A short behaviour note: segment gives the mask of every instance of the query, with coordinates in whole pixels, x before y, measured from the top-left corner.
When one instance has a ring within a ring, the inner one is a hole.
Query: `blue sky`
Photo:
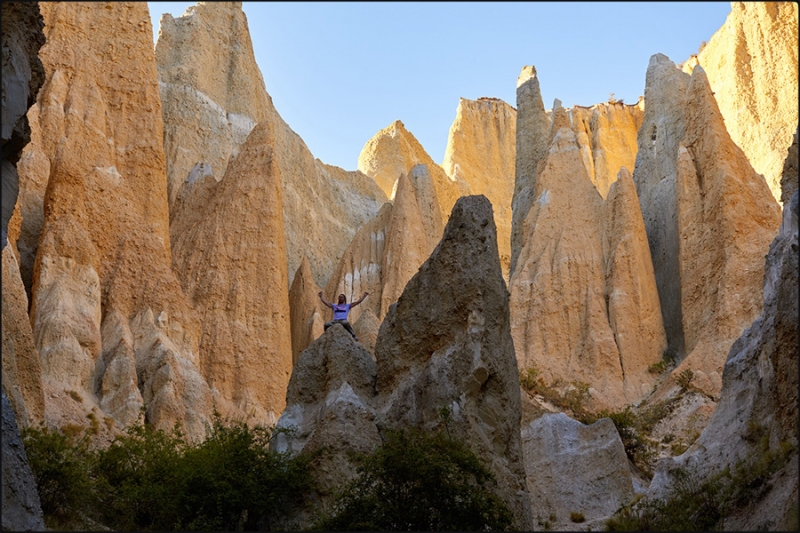
[[[730,11],[729,2],[431,2],[331,3],[301,2],[244,2],[256,59],[278,112],[321,161],[354,171],[361,148],[377,132],[399,118],[417,138],[435,161],[441,163],[459,98],[497,97],[515,107],[516,78],[523,66],[533,64],[537,70],[546,109],[557,97],[566,107],[607,102],[610,93],[631,104],[644,94],[645,75],[650,56],[661,52],[677,63],[684,61],[720,28]],[[155,41],[162,12],[178,17],[195,2],[149,2]]]

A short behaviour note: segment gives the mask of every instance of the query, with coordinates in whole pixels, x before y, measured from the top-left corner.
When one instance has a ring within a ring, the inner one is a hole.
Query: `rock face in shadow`
[[[516,141],[516,110],[501,100],[494,98],[480,98],[475,101],[461,98],[456,113],[456,117],[450,128],[442,167],[451,179],[468,183],[472,194],[483,194],[489,199],[493,206],[498,234],[498,244],[504,277],[509,280],[510,254],[510,238],[512,218],[512,199],[514,188]]]
[[[46,420],[49,424],[84,423],[88,411],[109,416],[119,428],[140,419],[139,407],[146,406],[146,419],[165,430],[180,422],[192,438],[201,438],[212,410],[210,391],[198,372],[199,323],[171,269],[161,115],[148,9],[143,4],[42,3],[47,41],[40,54],[48,78],[38,96],[39,152],[27,168],[49,177],[43,203],[43,224],[32,279],[31,316],[34,341],[42,359]]]
[[[2,392],[2,529],[9,531],[45,531],[42,511],[36,485],[15,420],[13,411],[4,392]]]
[[[516,101],[517,106],[516,127],[515,182],[512,200],[512,223],[510,241],[510,276],[514,272],[517,260],[522,247],[523,235],[523,224],[533,203],[537,169],[548,148],[548,138],[551,127],[552,119],[545,111],[542,99],[540,86],[535,67],[524,66],[517,80]]]
[[[164,120],[164,139],[172,214],[180,190],[188,185],[195,187],[196,174],[213,174],[217,181],[224,176],[227,168],[256,124],[265,121],[270,123],[275,137],[274,148],[282,182],[284,226],[287,255],[287,270],[293,277],[305,255],[309,263],[316,283],[322,285],[327,281],[356,230],[376,214],[386,197],[371,179],[359,172],[350,172],[317,161],[303,141],[281,118],[267,92],[253,53],[248,23],[240,2],[199,2],[179,18],[163,15],[156,53]]]
[[[735,511],[725,524],[735,529],[789,528],[792,505],[796,511],[798,489],[797,466],[798,421],[798,194],[795,190],[791,200],[784,205],[783,218],[778,235],[769,247],[764,276],[763,312],[733,344],[725,362],[719,403],[708,425],[697,440],[683,455],[660,461],[647,497],[662,498],[668,496],[675,482],[674,471],[679,468],[690,470],[704,479],[738,463],[758,461],[768,452],[787,455],[785,466],[765,480],[764,489],[743,508]]]
[[[44,70],[37,53],[44,43],[43,23],[39,10],[38,3],[16,2],[3,3],[2,14],[2,44],[3,48],[2,69],[2,124],[0,137],[2,141],[2,248],[6,247],[8,225],[16,204],[19,188],[19,181],[16,168],[24,147],[30,142],[30,128],[26,114],[28,110],[35,101],[37,93],[45,80]]]
[[[534,200],[524,222],[522,247],[510,283],[511,328],[520,369],[537,368],[547,383],[580,381],[589,385],[596,407],[617,407],[638,401],[651,392],[655,377],[647,371],[648,366],[660,360],[665,343],[656,287],[643,224],[634,187],[627,170],[623,168],[619,182],[613,184],[606,202],[590,179],[577,137],[571,128],[567,111],[556,102],[549,148],[538,167],[532,194]]]
[[[582,513],[589,525],[602,526],[602,520],[610,517],[617,509],[633,500],[634,489],[623,443],[611,419],[603,418],[590,425],[584,425],[562,413],[542,415],[521,430],[531,507],[542,521],[549,520],[556,530],[567,529],[574,525],[570,520],[570,513]],[[548,519],[555,514],[554,522]]]
[[[288,276],[283,258],[285,254],[281,182],[274,127],[268,120],[255,127],[220,182],[210,182],[207,204],[188,204],[172,218],[173,268],[180,277],[183,289],[200,316],[202,332],[199,353],[203,374],[214,394],[217,409],[225,416],[268,424],[274,423],[284,408],[285,393],[292,367],[292,340],[289,309]],[[205,214],[194,221],[191,214],[201,211]]]
[[[382,443],[375,417],[375,390],[376,366],[370,354],[340,325],[334,325],[305,349],[295,365],[286,395],[286,408],[277,424],[277,428],[295,428],[295,433],[278,435],[274,448],[281,452],[317,452],[312,467],[317,485],[315,494],[311,496],[315,505],[332,503],[335,490],[354,477],[356,473],[351,453],[369,453]],[[296,517],[302,524],[311,517]]]
[[[780,209],[762,177],[753,170],[744,153],[730,138],[703,69],[697,66],[690,78],[664,56],[657,53],[651,59],[647,75],[645,120],[639,134],[639,150],[634,174],[648,236],[670,350],[682,361],[664,385],[660,394],[675,386],[675,376],[687,369],[694,371],[696,387],[715,397],[720,393],[722,364],[732,343],[760,312],[764,256],[780,222]]]
[[[471,196],[457,200],[440,243],[407,285],[397,302],[391,305],[380,330],[375,347],[376,361],[340,327],[334,325],[301,354],[290,381],[286,407],[278,427],[297,426],[297,433],[283,436],[278,449],[294,450],[313,449],[315,441],[329,443],[332,453],[319,473],[324,488],[356,474],[346,455],[348,450],[370,451],[381,442],[378,428],[444,430],[443,407],[451,414],[446,426],[450,434],[464,441],[493,471],[498,481],[498,493],[513,511],[517,529],[532,529],[530,505],[526,487],[519,430],[520,418],[519,382],[509,327],[508,294],[502,277],[491,205],[484,196]],[[373,312],[365,311],[361,319]]]
[[[684,71],[691,73],[693,67],[699,63],[705,71],[726,126],[733,142],[742,149],[756,172],[763,175],[774,197],[784,205],[792,196],[782,199],[780,182],[786,147],[790,144],[798,123],[798,4],[791,2],[731,2],[731,11],[722,27],[712,36],[696,57],[692,56],[684,65]]]
[[[298,270],[295,274],[289,292],[289,298],[292,350],[292,363],[296,364],[300,353],[312,342],[323,333],[324,322],[323,315],[325,308],[318,296],[320,289],[314,281],[308,260],[304,257]]]
[[[2,484],[0,491],[3,530],[44,530],[43,516],[36,485],[19,432],[19,425],[26,426],[42,418],[44,403],[38,357],[33,341],[27,314],[27,298],[18,268],[17,254],[13,246],[8,246],[7,231],[18,198],[19,180],[16,167],[24,147],[30,140],[30,130],[26,115],[44,81],[44,70],[37,54],[44,42],[43,25],[38,2],[20,3],[4,2],[2,6],[2,120],[1,128],[2,152],[2,236],[0,244],[2,251],[2,417]]]
[[[460,198],[452,212],[440,243],[405,288],[396,305],[391,306],[382,324],[375,348],[381,427],[440,429],[443,424],[439,411],[445,407],[452,413],[449,432],[461,439],[490,466],[497,479],[499,494],[514,513],[515,527],[528,530],[532,527],[530,505],[525,486],[519,430],[520,416],[519,380],[509,325],[508,294],[501,272],[491,205],[483,195]]]

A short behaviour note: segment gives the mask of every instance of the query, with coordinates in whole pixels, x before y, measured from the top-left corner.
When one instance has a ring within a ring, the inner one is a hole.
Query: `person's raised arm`
[[[330,308],[333,308],[332,304],[324,299],[323,294],[321,291],[318,294],[319,297],[323,304]]]
[[[365,292],[361,299],[360,299],[356,301],[351,304],[351,308],[356,306],[359,304],[367,297],[369,293],[367,292]]]

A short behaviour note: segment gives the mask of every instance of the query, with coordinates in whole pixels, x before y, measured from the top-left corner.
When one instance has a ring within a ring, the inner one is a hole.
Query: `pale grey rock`
[[[375,349],[377,364],[378,419],[381,427],[394,428],[416,427],[431,430],[446,429],[440,412],[445,407],[452,415],[447,427],[450,434],[462,440],[486,463],[496,476],[499,495],[513,512],[515,528],[530,530],[532,526],[530,503],[526,488],[519,429],[521,416],[519,380],[510,331],[508,292],[502,276],[491,204],[483,195],[458,198],[450,216],[441,241],[428,259],[408,283],[396,304],[390,306],[379,333]]]
[[[530,423],[521,432],[529,492],[534,513],[547,521],[552,514],[556,516],[555,527],[569,525],[571,512],[582,513],[587,522],[595,522],[610,517],[620,506],[630,503],[635,495],[633,483],[624,446],[613,422],[608,418],[603,418],[590,425],[586,425],[569,417],[563,413],[543,415]]]

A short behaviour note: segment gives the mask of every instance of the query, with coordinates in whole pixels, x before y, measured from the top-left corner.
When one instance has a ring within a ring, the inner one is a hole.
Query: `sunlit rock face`
[[[173,269],[179,276],[183,289],[200,316],[202,334],[199,349],[202,372],[214,395],[217,408],[223,415],[256,423],[274,424],[284,407],[285,393],[291,372],[292,353],[287,270],[283,259],[285,252],[281,183],[275,131],[268,120],[256,126],[220,181],[198,182],[199,187],[210,187],[210,192],[195,196],[204,203],[192,204],[191,197],[173,217]]]
[[[171,269],[161,116],[149,14],[144,4],[42,3],[47,41],[40,53],[47,79],[37,98],[38,144],[26,163],[36,182],[28,199],[35,198],[42,176],[49,176],[44,192],[41,234],[32,273],[31,316],[35,345],[42,359],[42,376],[45,389],[45,419],[49,424],[85,423],[87,412],[110,419],[100,429],[124,426],[139,419],[141,406],[146,408],[146,419],[165,430],[180,422],[191,438],[202,438],[212,410],[210,392],[198,372],[199,323]]]
[[[267,118],[270,101],[259,69],[256,64],[246,17],[239,2],[202,2],[188,8],[182,17],[174,18],[168,13],[162,15],[155,51],[164,125],[164,149],[167,160],[167,181],[169,200],[171,206],[193,167],[199,162],[209,166],[215,175],[223,177],[230,158],[236,155],[255,124]]]
[[[424,164],[431,175],[435,190],[441,208],[442,224],[446,223],[446,218],[459,197],[470,193],[469,184],[462,180],[448,176],[442,167],[435,163],[415,137],[407,130],[402,122],[398,120],[377,133],[363,147],[358,159],[358,170],[372,178],[386,194],[388,198],[394,200],[399,178],[402,174],[408,174],[413,166]]]
[[[792,507],[796,508],[798,488],[797,467],[798,411],[798,191],[784,205],[782,222],[777,236],[769,247],[763,281],[763,312],[733,344],[724,366],[719,404],[699,438],[683,455],[660,462],[647,497],[667,497],[675,484],[675,469],[681,468],[695,473],[699,479],[705,479],[745,460],[745,471],[749,462],[763,460],[764,453],[783,454],[790,450],[785,466],[765,480],[766,489],[750,500],[745,508],[733,510],[731,517],[726,517],[726,526],[737,530],[776,529],[791,528]]]
[[[589,177],[577,137],[571,128],[567,111],[556,104],[548,150],[538,167],[532,195],[534,199],[523,226],[523,243],[510,283],[511,330],[520,369],[537,368],[547,383],[581,381],[589,385],[596,406],[615,407],[638,401],[652,391],[654,376],[647,372],[647,367],[661,359],[665,341],[652,265],[635,187],[626,168],[620,172],[620,179],[612,185],[605,201]]]
[[[461,98],[456,113],[456,117],[450,128],[446,150],[442,166],[451,180],[468,182],[472,194],[483,194],[489,199],[493,206],[498,234],[498,245],[504,277],[508,281],[510,262],[510,239],[512,215],[512,198],[514,189],[516,133],[516,110],[501,100],[493,98],[480,98],[475,101]]]
[[[634,168],[637,150],[637,134],[643,120],[644,101],[640,100],[637,104],[629,104],[619,101],[597,104],[590,107],[575,106],[569,109],[570,124],[576,136],[583,160],[591,181],[603,198],[607,197],[611,186],[615,181],[621,168]]]
[[[637,164],[634,173],[648,235],[670,347],[683,360],[662,388],[662,392],[675,387],[674,377],[688,368],[695,373],[695,385],[714,397],[720,393],[722,365],[732,343],[761,311],[763,259],[780,223],[780,209],[762,176],[754,171],[743,152],[729,137],[703,68],[696,67],[691,77],[681,71],[665,56],[658,54],[651,58],[647,76],[645,121],[640,131]]]
[[[324,290],[329,302],[339,294],[344,294],[349,302],[360,298],[364,292],[369,292],[368,299],[352,310],[350,316],[351,323],[355,323],[365,310],[370,310],[379,321],[383,319],[390,305],[397,300],[408,282],[434,249],[442,234],[442,215],[433,177],[426,165],[418,165],[399,177],[393,204],[386,203],[376,217],[359,230]]]
[[[783,204],[790,198],[782,199],[780,179],[786,150],[798,125],[798,5],[793,2],[731,2],[731,11],[722,27],[714,34],[696,56],[692,56],[683,66],[684,71],[691,73],[695,65],[700,64],[706,73],[727,129],[734,143],[742,149],[756,172],[763,174],[774,197]]]
[[[156,50],[160,91],[163,104],[164,135],[170,204],[173,217],[180,190],[197,179],[199,174],[212,175],[219,181],[256,123],[269,121],[273,128],[282,184],[287,269],[292,278],[305,255],[317,284],[325,284],[357,229],[376,214],[386,197],[371,179],[359,172],[349,172],[316,160],[300,137],[284,122],[273,105],[254,57],[248,23],[240,2],[200,2],[178,18],[163,14]]]
[[[524,427],[521,432],[528,486],[533,511],[540,521],[548,521],[556,529],[571,529],[570,513],[581,513],[589,525],[602,526],[602,520],[608,518],[622,506],[631,502],[635,494],[627,456],[618,432],[611,419],[605,418],[587,426],[561,413],[543,415]]]

